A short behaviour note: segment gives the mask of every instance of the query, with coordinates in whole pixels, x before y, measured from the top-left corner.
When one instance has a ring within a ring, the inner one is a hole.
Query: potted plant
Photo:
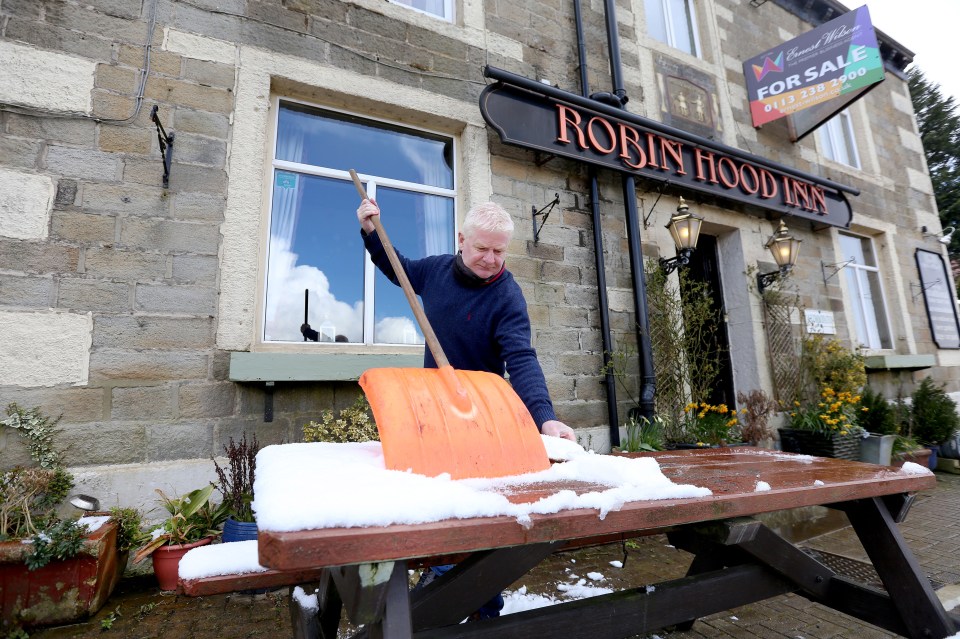
[[[865,432],[865,436],[860,443],[860,461],[887,466],[891,463],[894,442],[898,431],[898,426],[894,409],[882,394],[875,392],[868,386],[863,389],[861,397],[861,408],[857,415],[857,423]]]
[[[740,441],[739,422],[736,409],[723,404],[714,405],[706,402],[691,402],[684,407],[685,425],[684,431],[691,437],[692,441],[688,447],[697,447],[725,446],[731,443]]]
[[[631,414],[625,425],[625,438],[621,441],[620,445],[614,452],[624,453],[651,452],[663,450],[665,445],[664,432],[664,419],[656,415],[652,420],[642,416]]]
[[[939,446],[951,436],[960,426],[960,419],[956,411],[956,404],[943,389],[943,385],[935,385],[932,379],[928,377],[921,382],[912,395],[911,414],[912,434],[920,444],[930,448],[929,468],[936,468],[936,457]]]
[[[229,515],[224,524],[222,542],[229,542],[257,539],[257,529],[252,505],[257,453],[260,446],[255,434],[248,444],[245,432],[238,444],[230,437],[228,445],[223,448],[229,464],[225,470],[213,459],[218,480],[217,487],[223,498],[223,503],[229,507]]]
[[[93,614],[102,607],[118,582],[127,561],[119,542],[120,523],[114,518],[79,520],[61,518],[57,512],[73,485],[73,477],[64,469],[62,453],[54,447],[57,419],[47,418],[38,408],[26,409],[10,403],[0,426],[15,430],[28,447],[34,466],[0,469],[0,630],[13,632],[15,628],[34,627],[74,622]]]
[[[177,498],[167,496],[161,489],[156,490],[169,517],[149,534],[149,540],[139,548],[134,557],[134,563],[139,563],[148,556],[152,558],[154,571],[157,577],[161,590],[171,591],[177,588],[179,561],[186,552],[195,547],[208,544],[222,532],[218,529],[229,516],[229,505],[225,503],[214,505],[210,500],[215,486],[211,484]]]

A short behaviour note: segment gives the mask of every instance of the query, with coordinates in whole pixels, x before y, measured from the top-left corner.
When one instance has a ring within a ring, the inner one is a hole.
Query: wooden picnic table
[[[596,510],[581,509],[531,517],[532,525],[524,526],[511,517],[452,519],[428,524],[258,533],[260,564],[285,571],[325,567],[318,592],[319,614],[309,615],[297,633],[334,638],[343,608],[354,623],[365,624],[360,636],[411,637],[584,637],[589,639],[627,637],[674,625],[688,625],[701,617],[792,591],[901,636],[940,639],[960,630],[960,620],[945,611],[898,530],[917,492],[935,486],[935,475],[842,460],[811,457],[751,448],[723,448],[639,454],[655,457],[665,476],[677,483],[708,487],[713,493],[704,497],[630,502],[600,518]],[[557,550],[573,545],[666,532],[670,543],[695,555],[685,578],[633,589],[466,624],[459,622]],[[825,505],[845,511],[884,586],[884,591],[840,575],[760,523],[752,515],[811,505]],[[507,495],[512,502],[530,501],[561,490],[590,491],[604,488],[585,482],[570,481],[512,487]],[[453,556],[460,559],[455,568],[425,587],[409,591],[407,568],[437,562]]]

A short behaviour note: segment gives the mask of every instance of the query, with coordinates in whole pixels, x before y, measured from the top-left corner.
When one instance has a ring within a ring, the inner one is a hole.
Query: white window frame
[[[849,109],[844,109],[818,128],[818,135],[823,154],[830,160],[858,169],[862,168],[851,115]],[[849,155],[848,161],[842,158],[846,155]]]
[[[455,4],[454,0],[441,0],[443,5],[443,14],[435,13],[412,5],[417,0],[389,0],[394,3],[420,13],[452,23],[455,21]]]
[[[852,312],[855,316],[852,331],[858,344],[869,350],[888,350],[893,348],[893,337],[890,317],[887,306],[885,290],[875,245],[873,238],[843,231],[839,236],[855,239],[861,243],[868,242],[870,246],[869,254],[873,256],[874,264],[862,264],[851,261],[842,268],[850,272],[846,277],[855,279],[857,284],[856,290],[847,282],[847,290]],[[875,273],[880,299],[872,301],[860,293],[865,289],[870,290],[868,273]],[[883,345],[880,327],[881,320],[885,325],[889,344]],[[862,323],[868,335],[860,335],[858,327]],[[842,260],[846,262],[852,258],[842,252]]]
[[[368,121],[449,138],[453,144],[452,157],[458,158],[458,137],[448,133],[410,125],[406,123],[384,119],[275,94],[272,100],[273,111],[270,178],[266,195],[268,203],[273,202],[274,176],[277,169],[321,177],[352,181],[348,172],[277,159],[280,106],[281,102],[303,105],[330,113],[335,113],[350,117],[358,117]],[[452,198],[454,208],[453,215],[452,244],[455,248],[458,230],[458,208],[457,183],[459,171],[455,160],[453,189],[449,189],[380,177],[365,182],[365,188],[369,197],[376,200],[378,187],[382,186],[421,194],[436,195]],[[396,344],[374,341],[375,315],[375,303],[374,290],[376,267],[368,252],[364,250],[363,332],[364,338],[361,344],[368,347],[388,347]],[[259,294],[261,310],[258,314],[257,343],[262,344],[283,344],[281,340],[264,340],[264,325],[267,302],[268,277],[264,276]],[[268,236],[265,244],[269,246],[269,232],[271,221],[271,211],[269,207],[264,218]],[[337,343],[317,342],[309,346],[331,347]],[[269,260],[269,255],[265,255],[264,274],[267,270],[265,265]]]
[[[659,2],[665,21],[665,28],[667,39],[666,44],[673,48],[677,49],[700,59],[702,50],[699,40],[699,31],[697,21],[695,0],[683,0],[689,17],[689,24],[685,16],[681,16],[682,26],[689,29],[691,34],[691,44],[694,51],[686,51],[677,45],[676,30],[679,24],[672,8],[670,0],[646,0],[646,2]],[[648,23],[647,32],[650,37],[660,41],[657,37],[652,35]]]

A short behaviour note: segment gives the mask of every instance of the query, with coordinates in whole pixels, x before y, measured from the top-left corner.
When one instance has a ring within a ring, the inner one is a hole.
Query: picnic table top
[[[931,472],[914,473],[891,467],[744,447],[660,452],[635,454],[656,458],[664,475],[674,482],[708,488],[713,494],[700,497],[627,502],[601,519],[595,509],[564,510],[554,514],[532,515],[530,525],[524,526],[507,516],[445,520],[431,523],[349,528],[332,528],[287,532],[259,531],[259,562],[266,567],[286,570],[445,555],[558,540],[573,540],[615,534],[643,534],[682,525],[746,516],[804,506],[833,504],[867,498],[914,492],[934,487],[937,481]],[[512,486],[501,490],[513,502],[533,501],[565,489],[581,493],[605,488],[588,482],[565,481]]]

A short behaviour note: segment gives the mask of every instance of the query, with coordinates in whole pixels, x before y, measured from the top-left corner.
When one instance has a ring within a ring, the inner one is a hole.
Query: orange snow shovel
[[[380,436],[386,468],[433,476],[448,472],[453,479],[476,477],[496,477],[540,471],[549,468],[549,462],[541,437],[529,412],[513,389],[502,377],[488,372],[455,370],[449,363],[408,279],[378,216],[371,219],[437,365],[436,369],[383,368],[364,371],[359,380],[371,406]],[[366,192],[355,171],[351,169],[350,173],[361,199],[367,199]]]

